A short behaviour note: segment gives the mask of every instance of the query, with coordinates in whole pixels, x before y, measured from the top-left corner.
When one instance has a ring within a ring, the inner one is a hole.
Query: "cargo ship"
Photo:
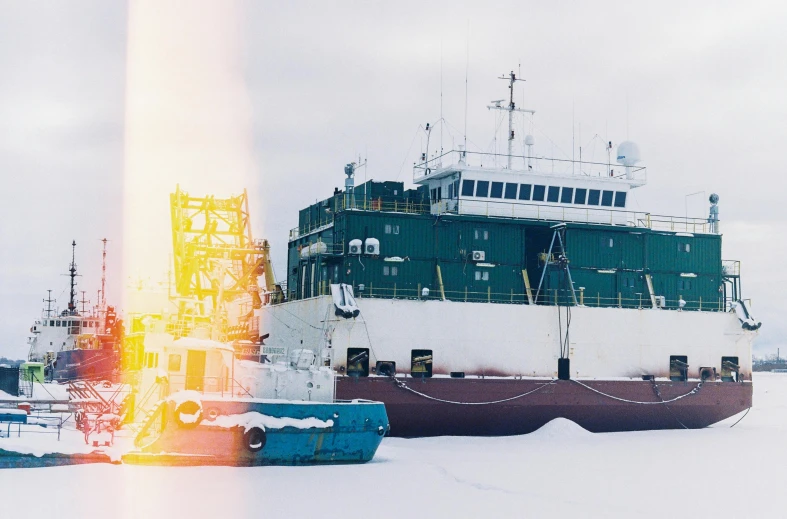
[[[642,166],[638,146],[628,140],[617,145],[617,154],[604,163],[547,158],[535,152],[533,136],[515,137],[513,118],[530,112],[514,104],[515,73],[503,77],[509,82],[510,102],[496,101],[488,107],[509,117],[508,153],[470,152],[464,147],[432,154],[428,144],[433,125],[425,125],[427,148],[413,167],[413,189],[407,189],[403,182],[371,181],[355,185],[356,163],[346,165],[344,189],[300,211],[297,227],[289,232],[287,274],[276,297],[261,310],[260,330],[268,336],[264,348],[272,356],[311,344],[338,369],[337,398],[366,398],[385,402],[394,436],[471,435],[507,435],[531,432],[552,419],[563,416],[594,432],[704,427],[748,409],[752,403],[751,350],[759,326],[741,292],[740,262],[723,259],[717,194],[710,195],[708,218],[670,217],[630,209],[630,192],[647,185],[647,169]],[[512,153],[521,141],[523,154]]]

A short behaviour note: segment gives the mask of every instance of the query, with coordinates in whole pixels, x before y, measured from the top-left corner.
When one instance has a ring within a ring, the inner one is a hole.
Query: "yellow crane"
[[[266,298],[277,292],[270,260],[270,246],[267,240],[255,240],[252,236],[247,192],[228,198],[217,198],[212,195],[198,197],[192,196],[178,187],[170,196],[174,270],[174,285],[180,321],[185,321],[186,315],[192,320],[209,321],[229,339],[258,339],[258,330],[253,318],[253,310],[261,307],[263,303],[260,288]],[[227,303],[244,303],[252,308],[239,315],[237,324],[226,322],[223,309]],[[264,283],[261,287],[258,280],[262,276]]]

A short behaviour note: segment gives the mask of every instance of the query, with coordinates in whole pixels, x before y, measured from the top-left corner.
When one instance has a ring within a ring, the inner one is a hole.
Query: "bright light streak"
[[[124,205],[124,281],[148,288],[158,285],[162,294],[154,300],[141,301],[136,290],[125,290],[124,311],[162,311],[162,295],[166,304],[166,283],[172,246],[170,224],[169,195],[177,186],[196,195],[215,194],[218,198],[241,193],[246,187],[252,195],[257,192],[255,183],[250,104],[242,74],[240,3],[232,1],[184,1],[132,0],[129,4],[127,60]],[[261,229],[255,229],[255,236],[262,236]]]

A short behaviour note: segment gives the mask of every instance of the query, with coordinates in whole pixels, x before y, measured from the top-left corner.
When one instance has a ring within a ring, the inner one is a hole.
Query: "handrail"
[[[484,163],[493,164],[491,169],[500,169],[509,158],[521,160],[522,169],[511,169],[512,172],[523,172],[544,173],[590,178],[611,178],[631,180],[640,185],[647,181],[647,168],[643,166],[631,166],[627,170],[626,166],[616,163],[587,161],[572,159],[563,159],[533,155],[510,155],[501,153],[479,152],[474,152],[463,150],[448,150],[439,155],[413,165],[413,180],[417,181],[430,175],[435,170],[463,169],[472,168],[484,168]],[[478,166],[471,166],[468,162],[468,158],[478,160]],[[544,164],[550,164],[549,170],[539,166]],[[556,163],[559,167],[557,172],[555,168]],[[446,165],[442,165],[445,159]],[[559,170],[564,167],[564,171]]]
[[[489,199],[477,200],[464,198],[445,200],[433,203],[389,202],[378,199],[357,202],[353,207],[343,202],[338,204],[337,211],[351,210],[411,214],[457,214],[477,215],[507,219],[549,221],[561,221],[586,224],[617,225],[648,229],[701,234],[710,234],[710,225],[705,218],[686,217],[654,214],[648,212],[623,210],[612,207],[562,203],[558,202],[537,203],[517,200],[501,199]],[[328,223],[320,222],[291,229],[289,236],[290,242],[332,226],[334,221]]]
[[[603,296],[599,293],[591,294],[584,290],[576,290],[578,305],[587,307],[652,308],[652,303],[646,291],[630,294],[619,292],[614,296]],[[446,299],[452,301],[496,303],[505,304],[529,304],[526,292],[492,292],[491,287],[486,291],[471,290],[467,287],[461,290],[445,290]],[[383,287],[367,284],[362,290],[357,286],[353,287],[355,296],[360,299],[365,298],[403,299],[437,301],[443,299],[437,290],[430,291],[428,296],[423,296],[421,288],[400,288],[395,285]],[[712,299],[686,299],[682,298],[676,299],[664,299],[664,310],[675,310],[721,312],[729,311],[730,297],[725,301],[723,297]],[[535,303],[539,305],[566,305],[571,298],[568,292],[550,289],[541,293]],[[685,306],[680,306],[682,300]]]

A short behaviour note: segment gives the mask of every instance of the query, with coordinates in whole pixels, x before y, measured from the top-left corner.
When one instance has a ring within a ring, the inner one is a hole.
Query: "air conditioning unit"
[[[359,239],[354,239],[349,242],[349,254],[351,254],[358,255],[362,253],[362,248],[363,242]]]
[[[364,253],[368,255],[380,255],[380,243],[378,239],[372,238],[366,238],[364,248]]]
[[[485,251],[472,251],[472,261],[480,262],[485,261]]]
[[[665,296],[661,295],[659,296],[655,296],[656,306],[656,307],[661,308],[665,308],[666,306],[666,301]]]

